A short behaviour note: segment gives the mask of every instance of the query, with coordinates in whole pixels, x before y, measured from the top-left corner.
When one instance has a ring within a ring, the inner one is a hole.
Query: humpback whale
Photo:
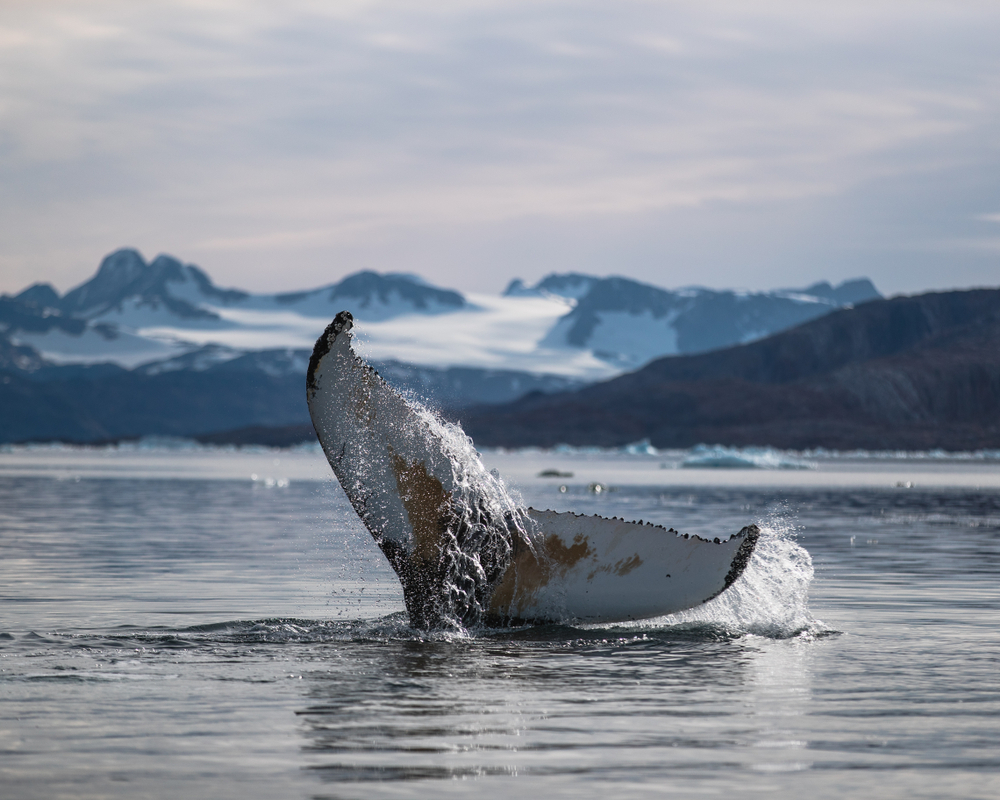
[[[485,624],[496,626],[551,622],[606,623],[651,618],[691,608],[717,597],[739,578],[749,561],[760,533],[754,524],[727,538],[710,540],[646,523],[522,507],[510,497],[498,475],[485,469],[471,441],[458,426],[444,422],[427,409],[391,388],[352,348],[353,315],[342,310],[316,342],[307,371],[307,401],[313,424],[324,452],[347,497],[400,579],[411,626],[423,628]]]

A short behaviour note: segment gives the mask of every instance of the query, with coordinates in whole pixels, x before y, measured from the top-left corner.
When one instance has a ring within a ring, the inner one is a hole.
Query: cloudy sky
[[[624,275],[671,287],[691,285],[764,289],[868,275],[886,294],[1000,283],[1000,2],[855,2],[575,1],[433,2],[158,0],[137,2],[6,0],[0,6],[0,292],[45,279],[63,291],[89,277],[105,253],[122,246],[136,246],[149,258],[163,251],[204,267],[219,283],[262,292],[313,287],[360,269],[417,272],[436,283],[468,291],[500,291],[512,276],[533,280],[555,270]]]

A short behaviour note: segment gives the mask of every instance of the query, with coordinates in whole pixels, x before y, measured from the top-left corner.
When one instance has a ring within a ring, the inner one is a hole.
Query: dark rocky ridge
[[[292,444],[314,438],[305,400],[306,364],[310,353],[304,350],[257,351],[236,356],[212,345],[195,352],[128,370],[112,364],[59,366],[45,362],[31,347],[17,346],[0,337],[0,442],[53,441],[95,443],[159,435],[197,438],[205,442],[243,444]],[[390,384],[452,412],[469,405],[512,400],[529,391],[555,391],[580,386],[579,380],[505,370],[423,367],[387,361],[375,365]]]
[[[16,297],[4,295],[0,296],[0,333],[5,334],[21,331],[43,333],[53,330],[59,330],[71,335],[80,335],[87,327],[87,321],[66,315],[53,306],[40,304],[30,298],[43,295],[44,291],[37,285]],[[24,295],[33,290],[39,290],[33,295],[29,295],[29,299],[24,299]]]
[[[685,447],[700,443],[772,446],[797,449],[820,446],[839,449],[975,449],[1000,446],[1000,290],[974,290],[880,300],[842,310],[758,342],[704,354],[659,359],[639,371],[573,392],[544,396],[533,395],[506,406],[466,410],[461,423],[478,444],[486,446],[548,446],[559,444],[618,446],[647,437],[659,447]]]

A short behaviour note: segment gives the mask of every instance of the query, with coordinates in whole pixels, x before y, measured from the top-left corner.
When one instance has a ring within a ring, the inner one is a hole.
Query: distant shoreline
[[[620,446],[574,446],[563,443],[546,447],[480,447],[484,453],[506,453],[533,452],[555,456],[606,455],[644,457],[650,459],[687,454],[695,461],[707,451],[727,451],[733,454],[769,454],[784,455],[799,459],[815,458],[947,460],[1000,462],[1000,446],[970,448],[779,448],[766,445],[729,445],[721,443],[698,443],[688,447],[655,447],[645,440]],[[59,439],[33,440],[0,444],[0,453],[25,450],[66,447],[80,450],[112,448],[151,450],[223,449],[264,448],[283,450],[315,447],[319,451],[319,442],[310,424],[284,426],[257,426],[194,436],[134,436],[86,441]],[[707,464],[715,469],[726,465]]]

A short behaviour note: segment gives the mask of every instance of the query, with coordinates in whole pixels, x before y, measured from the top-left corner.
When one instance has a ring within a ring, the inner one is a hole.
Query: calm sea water
[[[752,521],[767,529],[751,567],[734,589],[700,610],[637,625],[595,628],[560,626],[422,636],[408,628],[395,578],[316,453],[137,450],[9,450],[0,454],[0,796],[7,798],[264,798],[764,796],[826,798],[1000,798],[1000,463],[980,460],[816,458],[811,470],[674,469],[681,457],[498,452],[487,457],[531,505],[657,521],[685,531],[725,536]],[[544,467],[572,473],[574,477],[538,478]]]

